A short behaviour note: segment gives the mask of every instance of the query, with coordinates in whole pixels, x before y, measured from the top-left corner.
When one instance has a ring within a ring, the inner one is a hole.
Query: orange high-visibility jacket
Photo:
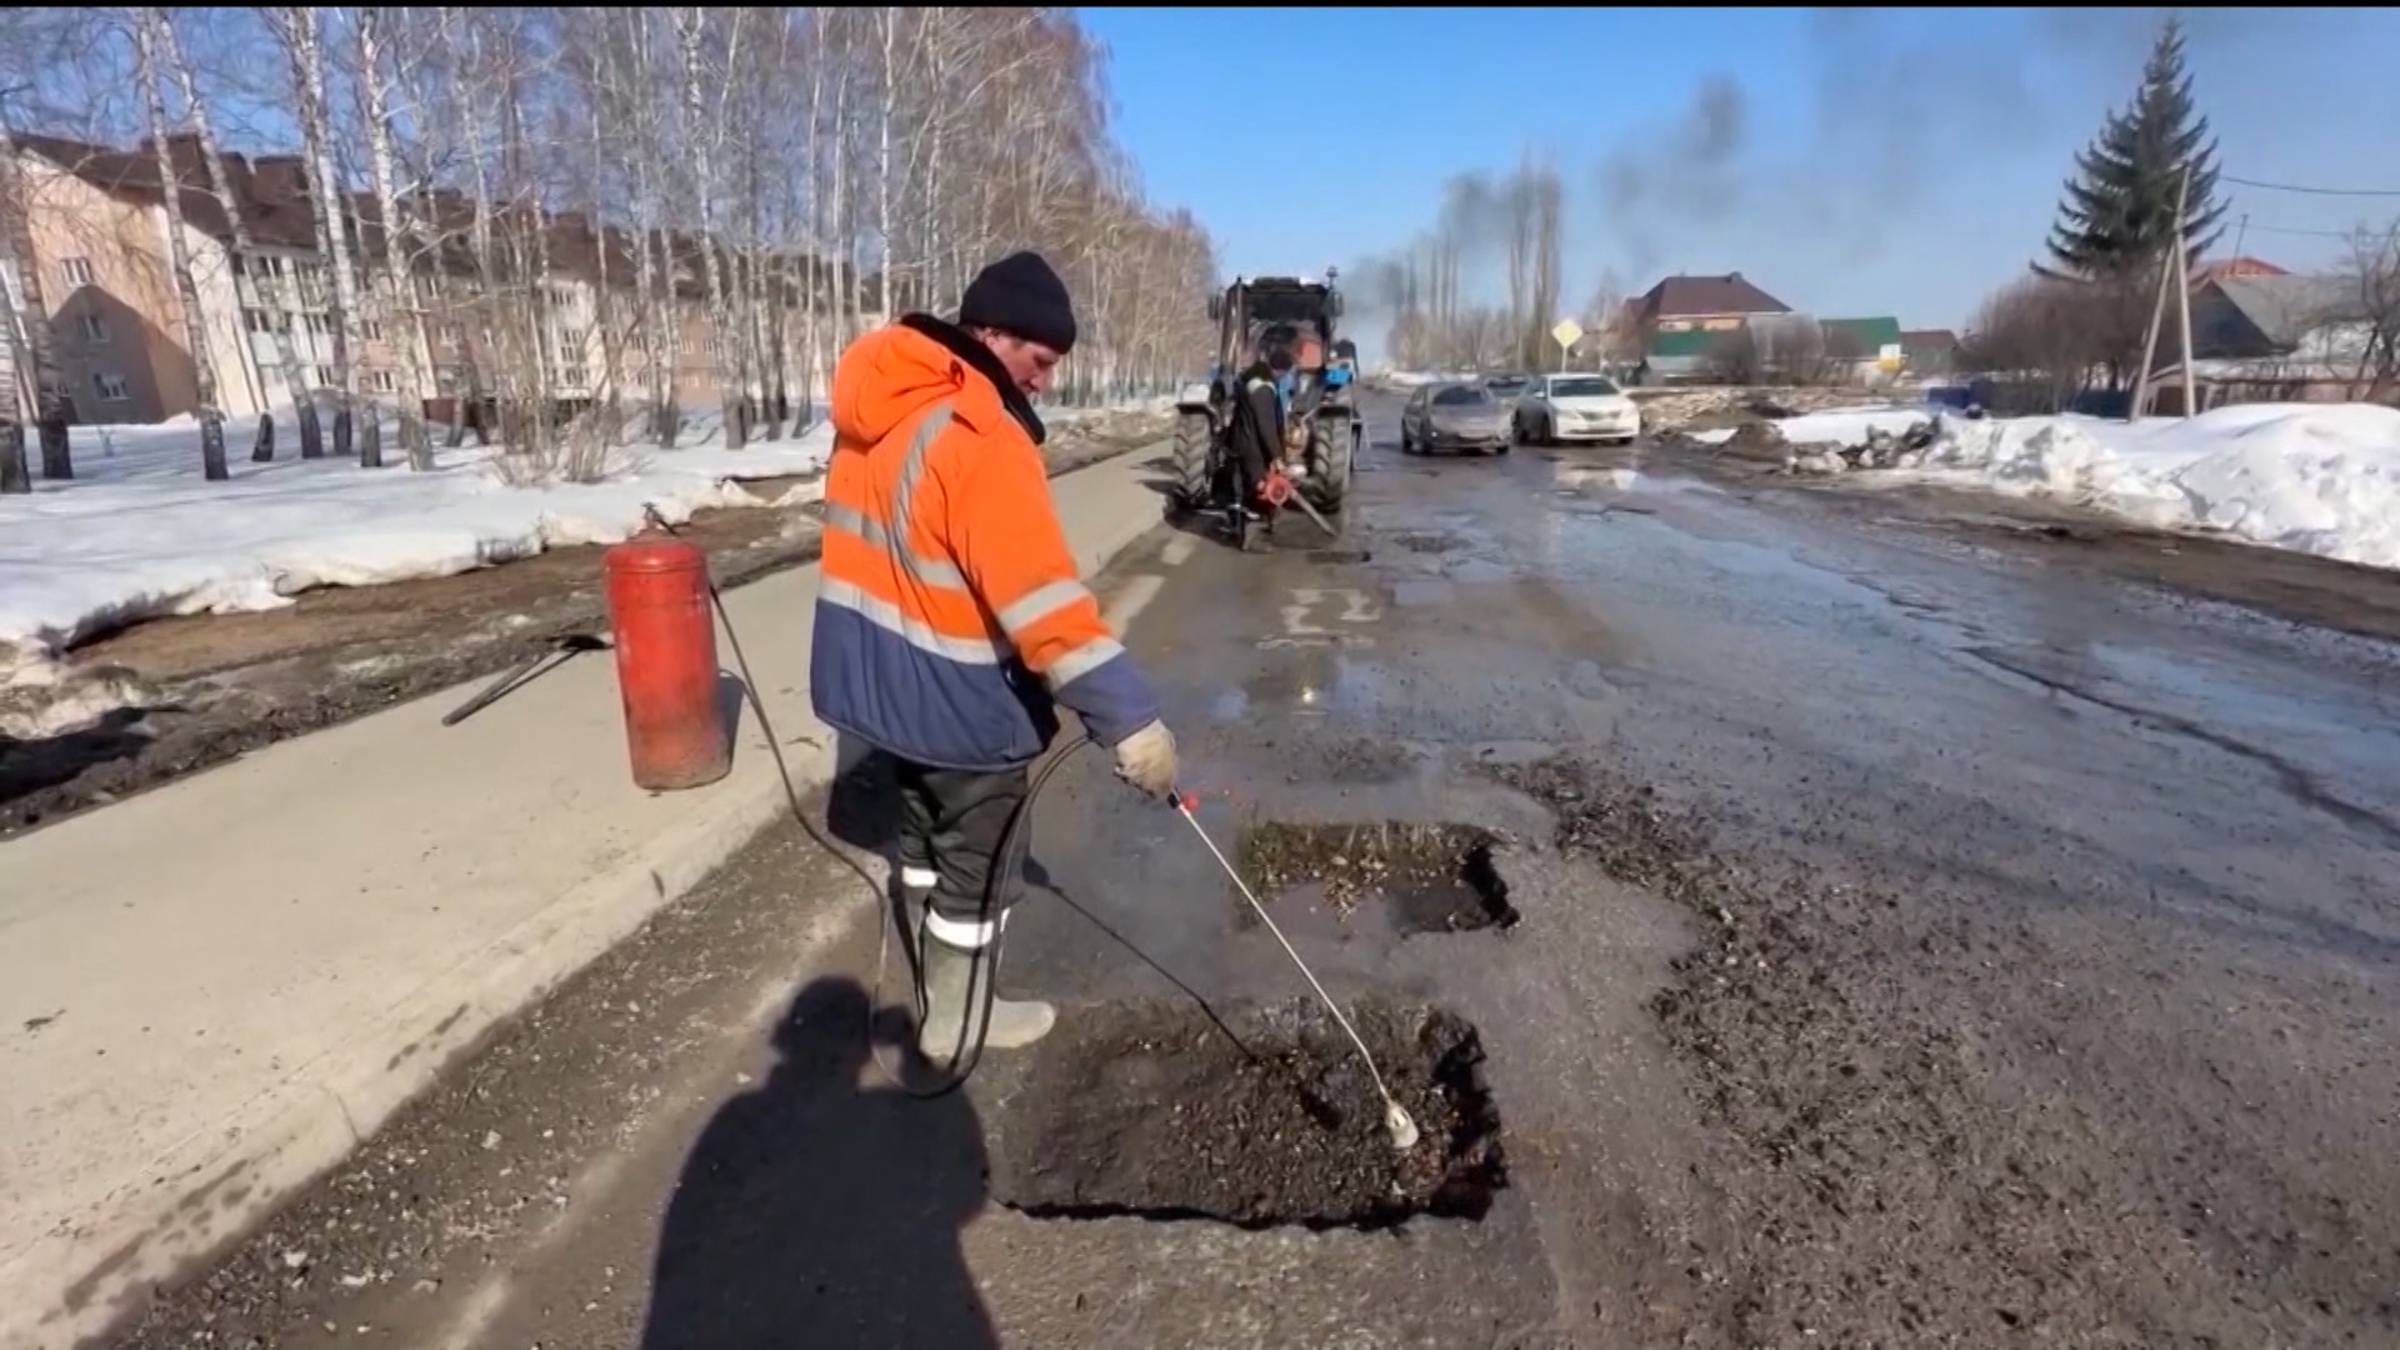
[[[821,720],[911,761],[949,769],[1004,769],[1036,758],[1059,729],[1053,698],[1075,710],[1098,741],[1112,745],[1159,716],[1148,683],[1101,619],[1097,600],[1080,581],[1052,504],[1038,442],[1041,425],[991,353],[971,334],[926,316],[911,315],[854,342],[837,365],[832,407],[835,441],[826,486],[825,531],[811,665],[812,701]]]

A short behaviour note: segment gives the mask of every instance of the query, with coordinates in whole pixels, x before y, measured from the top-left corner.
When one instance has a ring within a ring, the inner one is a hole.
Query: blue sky
[[[1192,207],[1214,234],[1227,272],[1314,271],[1399,247],[1432,220],[1444,179],[1460,170],[1505,171],[1529,149],[1559,166],[1568,191],[1567,295],[1579,301],[1607,271],[1636,293],[1668,271],[1740,271],[1791,305],[1826,316],[1892,313],[1909,326],[1954,326],[2038,253],[2074,154],[2133,90],[2162,11],[1088,10],[1084,22],[1109,47],[1117,132],[1155,201]],[[2400,189],[2400,11],[2202,11],[2187,18],[2196,96],[2220,140],[2224,172],[2268,181]],[[2339,242],[2280,230],[2332,230],[2400,214],[2400,199],[2310,197],[2228,187],[2233,219],[2251,216],[2241,251],[2298,267],[2330,259]],[[1721,154],[1711,162],[1677,149],[1703,90],[1713,90]]]

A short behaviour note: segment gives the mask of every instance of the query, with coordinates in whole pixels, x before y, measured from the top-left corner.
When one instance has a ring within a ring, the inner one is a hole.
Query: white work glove
[[[1155,797],[1166,797],[1172,794],[1176,783],[1177,763],[1175,740],[1163,721],[1154,720],[1131,734],[1115,746],[1118,776],[1139,791]]]

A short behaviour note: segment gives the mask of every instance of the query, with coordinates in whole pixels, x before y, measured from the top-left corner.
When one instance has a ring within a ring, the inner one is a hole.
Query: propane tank
[[[647,531],[606,551],[606,589],[634,782],[645,789],[668,790],[706,785],[724,776],[731,767],[731,744],[717,696],[718,670],[705,555],[694,545],[654,531]]]

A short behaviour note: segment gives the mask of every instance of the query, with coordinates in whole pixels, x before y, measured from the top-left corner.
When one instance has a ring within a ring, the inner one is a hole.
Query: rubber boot
[[[1055,1009],[1047,1002],[991,999],[988,1030],[978,1026],[993,973],[984,963],[985,952],[957,947],[927,933],[922,952],[920,1051],[932,1064],[943,1065],[970,1058],[979,1040],[988,1049],[1008,1050],[1030,1045],[1048,1033],[1055,1021]]]

